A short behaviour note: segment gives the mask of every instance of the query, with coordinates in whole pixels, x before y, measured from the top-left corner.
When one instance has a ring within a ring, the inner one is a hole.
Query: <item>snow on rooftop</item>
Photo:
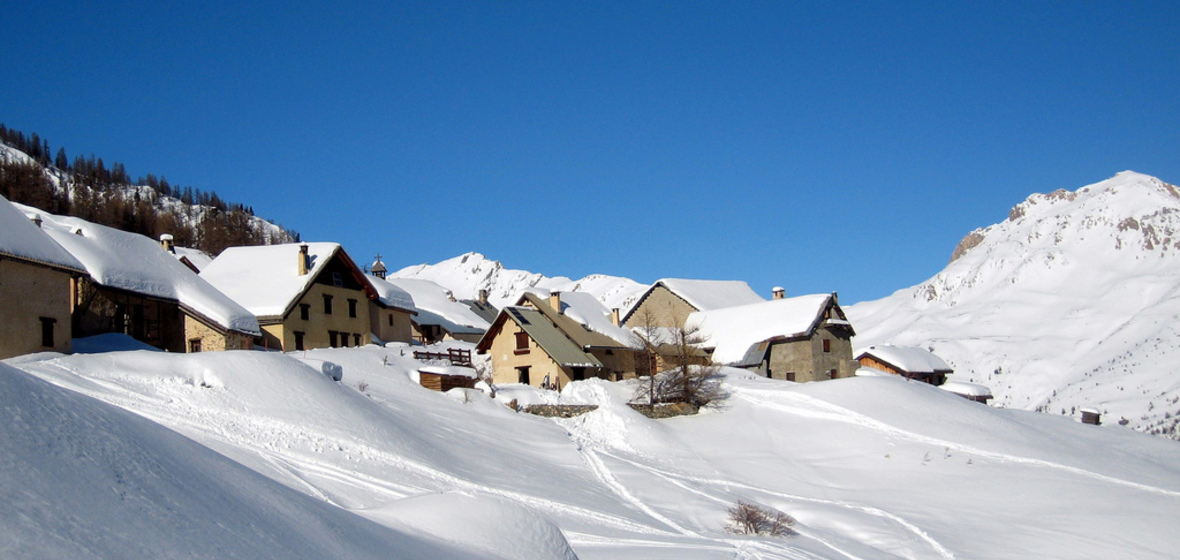
[[[478,376],[476,370],[470,367],[456,366],[445,366],[431,365],[418,368],[417,372],[440,375],[458,376],[476,379]]]
[[[787,337],[805,334],[811,328],[828,303],[832,294],[814,294],[692,313],[686,320],[686,329],[696,329],[698,337],[703,341],[698,346],[714,348],[713,361],[720,364],[732,364],[741,362],[753,345],[774,337]]]
[[[27,210],[16,207],[5,198],[0,195],[0,253],[33,261],[80,271],[85,271],[84,266],[67,251],[59,245],[43,230],[34,224],[26,213],[40,215],[44,219],[44,212],[28,207],[21,207]]]
[[[338,243],[321,242],[303,244],[297,243],[263,246],[229,247],[200,272],[200,276],[221,290],[234,300],[259,317],[280,316],[305,291],[341,247]],[[308,273],[304,275],[298,275],[298,262],[301,245],[307,245],[310,263]]]
[[[44,231],[79,262],[94,281],[102,286],[130,291],[138,294],[175,301],[227,329],[255,335],[261,334],[256,317],[205,280],[195,274],[170,253],[163,250],[157,242],[147,237],[96,224],[77,218],[42,213]],[[28,207],[22,207],[27,211],[35,211]]]
[[[699,310],[704,311],[762,302],[766,301],[750,288],[746,282],[741,281],[698,280],[665,278],[657,281],[653,286],[661,284],[684,299]]]
[[[896,367],[910,373],[927,373],[931,374],[941,371],[945,372],[953,370],[946,362],[931,352],[923,348],[912,346],[874,345],[865,350],[862,355],[867,354]]]
[[[415,309],[415,301],[409,292],[387,280],[370,275],[365,275],[366,279],[378,294],[378,298],[384,305],[409,310]]]
[[[986,386],[970,382],[949,380],[937,387],[961,396],[974,397],[992,397],[991,389]]]
[[[419,324],[435,324],[428,322],[433,319],[432,315],[458,327],[466,327],[477,332],[485,331],[491,324],[464,303],[452,300],[450,290],[428,279],[387,278],[384,282],[407,293],[412,299],[412,307],[422,312],[427,311],[430,315],[420,313],[416,320]],[[442,326],[452,333],[456,331],[443,322]]]
[[[595,296],[586,292],[560,292],[562,311],[566,316],[582,325],[589,330],[607,336],[625,346],[636,348],[642,347],[642,343],[630,329],[624,327],[616,326],[611,319],[611,311]],[[526,291],[544,299],[550,297],[551,291],[537,288],[531,288]]]

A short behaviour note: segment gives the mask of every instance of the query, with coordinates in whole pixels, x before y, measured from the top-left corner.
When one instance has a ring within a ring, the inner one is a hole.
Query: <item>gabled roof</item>
[[[377,301],[384,306],[404,310],[417,314],[415,302],[410,293],[386,280],[372,275],[365,275],[365,278],[373,288],[377,295]]]
[[[525,306],[511,306],[503,309],[493,325],[477,346],[480,351],[486,351],[490,346],[490,334],[503,330],[503,325],[509,320],[515,323],[557,363],[564,367],[589,367],[600,368],[604,366],[597,358],[585,351],[574,342],[539,309]]]
[[[85,273],[85,267],[67,251],[53,240],[45,231],[34,224],[22,209],[16,207],[5,198],[0,195],[0,256],[5,256],[75,273]],[[35,209],[23,207],[41,216],[43,213]]]
[[[765,348],[761,348],[761,343],[776,339],[787,339],[809,336],[824,322],[824,312],[831,306],[835,306],[837,316],[832,318],[832,322],[851,329],[835,302],[831,294],[814,294],[692,313],[686,321],[685,330],[696,330],[696,335],[702,340],[698,345],[705,348],[714,348],[713,361],[720,364],[741,365],[752,365],[760,362]]]
[[[892,366],[896,369],[913,374],[952,373],[952,369],[944,360],[927,350],[919,347],[884,345],[871,346],[856,357],[857,361],[868,356]]]
[[[764,298],[760,296],[743,281],[678,279],[672,278],[666,278],[655,281],[637,300],[635,304],[628,310],[623,319],[624,323],[654,290],[663,287],[679,297],[698,311],[704,311],[763,302]]]
[[[42,213],[42,230],[77,260],[95,283],[108,288],[123,290],[144,296],[175,302],[191,313],[222,328],[256,336],[262,334],[254,315],[193,272],[170,253],[163,250],[156,241],[144,236],[92,223],[78,218],[57,216]]]
[[[485,332],[490,325],[490,321],[483,318],[464,303],[452,299],[450,290],[432,281],[418,279],[388,278],[384,280],[378,280],[405,292],[412,298],[412,307],[420,312],[414,320],[419,325],[438,325],[455,335],[457,333],[471,334]]]
[[[548,294],[544,291],[534,289],[523,292],[517,302],[518,306],[529,305],[537,309],[580,347],[589,348],[633,349],[643,347],[641,342],[629,329],[614,326],[609,317],[609,312],[594,296],[581,292],[560,292],[562,310],[560,314],[550,306]]]
[[[310,288],[317,277],[333,259],[340,258],[369,297],[377,297],[376,291],[365,279],[363,274],[338,243],[320,242],[227,248],[202,271],[200,276],[224,292],[259,318],[284,317],[294,305]],[[301,245],[308,245],[309,263],[307,275],[298,274],[298,260]]]

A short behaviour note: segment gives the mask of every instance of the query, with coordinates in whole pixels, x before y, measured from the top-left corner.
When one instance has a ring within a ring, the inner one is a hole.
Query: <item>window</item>
[[[530,383],[529,366],[525,366],[521,367],[516,368],[518,375],[518,382],[526,385]]]
[[[393,326],[394,324],[394,318],[392,313],[391,313],[387,316],[388,318],[388,322],[389,326]]]
[[[294,331],[295,345],[295,350],[305,350],[304,336],[305,334],[304,332]]]
[[[784,374],[787,381],[792,381],[793,383],[796,379],[796,375],[795,372],[788,372]]]
[[[332,314],[332,302],[333,296],[327,294],[323,294],[324,308],[324,313],[328,315]]]
[[[333,285],[339,287],[343,285],[341,273],[339,272],[332,272],[332,281]]]
[[[829,372],[829,374],[831,379],[836,379],[838,375],[837,370],[832,368]]]
[[[524,354],[529,353],[529,335],[523,331],[515,333],[516,347],[514,354]]]
[[[300,312],[300,319],[305,321],[310,319],[310,304],[299,304]]]
[[[340,347],[348,347],[349,333],[340,332],[339,335]]]
[[[197,338],[188,340],[188,351],[191,353],[198,353],[202,351],[201,344],[201,339]]]
[[[358,346],[357,347],[361,346],[361,335],[359,334],[353,334],[354,342],[354,346]]]
[[[831,351],[831,340],[829,339],[823,339],[822,343],[823,345],[823,352],[828,353],[832,352]]]
[[[44,317],[40,317],[41,327],[41,345],[45,347],[54,347],[54,326],[57,320],[54,318]]]
[[[585,367],[573,367],[572,370],[572,380],[581,380],[585,379]]]
[[[330,347],[334,348],[338,346],[337,331],[329,331],[329,337]]]
[[[353,318],[357,317],[357,299],[348,299],[349,311],[349,317]]]

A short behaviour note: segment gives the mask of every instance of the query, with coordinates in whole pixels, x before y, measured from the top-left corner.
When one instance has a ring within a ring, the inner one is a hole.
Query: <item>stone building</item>
[[[0,195],[0,317],[0,359],[42,351],[70,352],[71,348],[71,303],[72,283],[85,274],[83,265],[56,243],[41,229],[42,219],[39,213],[29,217]]]
[[[697,345],[711,352],[713,363],[750,369],[771,378],[800,382],[823,380],[854,376],[858,365],[852,358],[851,338],[856,334],[839,305],[836,294],[818,294],[784,298],[781,289],[775,289],[775,299],[759,303],[693,313],[686,322],[686,329],[693,330],[700,341]]]
[[[629,328],[651,327],[682,328],[689,315],[696,312],[757,303],[765,301],[743,281],[725,281],[678,279],[661,279],[648,288],[622,318],[622,324]]]

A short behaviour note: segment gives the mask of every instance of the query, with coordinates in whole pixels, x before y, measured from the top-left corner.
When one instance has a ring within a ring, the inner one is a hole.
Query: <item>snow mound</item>
[[[7,558],[185,558],[196,557],[279,558],[415,558],[432,559],[465,556],[464,550],[381,526],[287,488],[161,426],[129,412],[38,380],[8,365],[0,364],[0,425],[5,426],[0,444],[0,554]]]
[[[374,513],[374,517],[447,542],[459,543],[486,559],[517,560],[543,559],[572,560],[577,558],[561,531],[552,521],[521,506],[492,498],[453,494],[423,495],[400,500]]]

